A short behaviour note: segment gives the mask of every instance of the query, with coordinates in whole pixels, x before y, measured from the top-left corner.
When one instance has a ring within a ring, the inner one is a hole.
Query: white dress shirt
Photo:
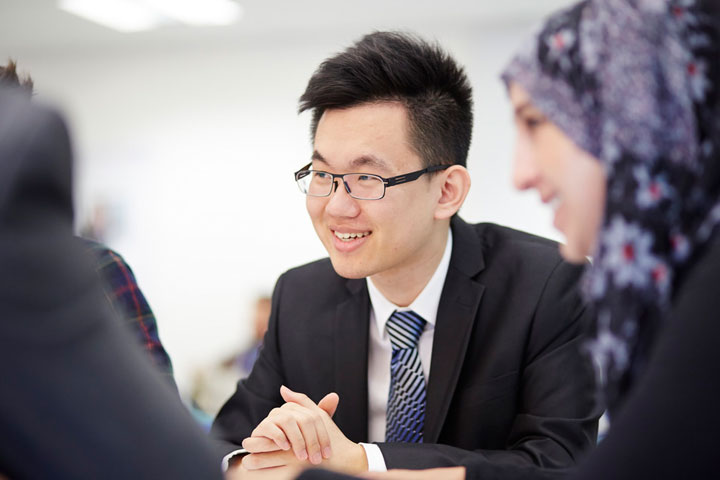
[[[385,442],[386,414],[390,385],[390,365],[392,353],[391,341],[385,328],[387,322],[394,311],[412,310],[428,322],[418,342],[419,355],[427,386],[429,377],[434,331],[440,299],[449,266],[452,249],[452,234],[450,230],[443,256],[431,279],[409,307],[398,307],[388,300],[375,286],[370,278],[366,278],[371,305],[369,328],[368,377],[369,408],[368,415],[368,437],[370,442]],[[385,471],[387,466],[378,445],[361,443],[365,450],[370,471]]]

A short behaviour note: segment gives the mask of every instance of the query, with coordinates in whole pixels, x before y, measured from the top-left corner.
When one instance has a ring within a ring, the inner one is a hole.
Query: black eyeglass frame
[[[386,178],[379,175],[360,172],[352,172],[341,174],[336,174],[320,170],[310,170],[312,162],[293,173],[296,183],[301,179],[300,174],[303,173],[317,172],[324,173],[331,176],[332,182],[334,185],[326,195],[313,195],[303,191],[305,195],[316,197],[327,197],[337,190],[337,185],[336,178],[340,178],[344,186],[347,193],[353,198],[360,200],[379,200],[385,197],[386,189],[393,186],[414,181],[421,177],[422,175],[447,169],[454,165],[448,164],[430,166],[423,169],[392,177]],[[358,198],[353,195],[344,179],[344,175],[366,175],[375,177],[381,179],[384,186],[383,193],[381,197],[370,199],[362,198]]]

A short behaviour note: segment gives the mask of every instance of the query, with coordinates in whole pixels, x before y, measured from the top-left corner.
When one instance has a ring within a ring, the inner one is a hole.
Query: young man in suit
[[[415,37],[397,33],[371,33],[345,51],[325,61],[314,74],[300,100],[300,111],[312,110],[313,161],[295,174],[318,236],[330,257],[289,271],[280,277],[274,293],[271,319],[263,350],[249,378],[242,381],[215,420],[214,431],[218,437],[252,451],[236,468],[238,455],[226,457],[240,475],[275,466],[319,465],[352,473],[389,468],[423,468],[461,464],[465,458],[482,456],[492,469],[500,465],[540,465],[551,468],[571,467],[581,453],[595,443],[597,413],[593,402],[593,374],[590,364],[579,355],[579,347],[589,319],[575,287],[582,269],[563,263],[553,242],[493,224],[470,225],[456,215],[471,186],[465,165],[472,131],[472,91],[464,72],[446,52]]]

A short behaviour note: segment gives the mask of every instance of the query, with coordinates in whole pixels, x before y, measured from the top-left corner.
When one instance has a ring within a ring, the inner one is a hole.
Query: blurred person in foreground
[[[13,478],[93,479],[221,478],[221,474],[207,441],[178,398],[153,369],[149,369],[136,343],[113,315],[86,252],[72,232],[71,150],[64,122],[56,112],[30,103],[26,95],[0,87],[0,357],[0,474]]]
[[[555,225],[567,236],[562,255],[574,262],[592,254],[594,260],[585,275],[585,294],[599,315],[585,348],[595,361],[601,394],[608,405],[611,425],[607,436],[571,478],[607,480],[705,478],[717,477],[716,441],[720,426],[720,362],[717,351],[720,334],[718,286],[720,282],[720,5],[716,1],[596,0],[581,3],[550,18],[531,46],[514,59],[503,75],[510,92],[518,132],[513,180],[519,189],[536,189],[544,201],[555,204]],[[420,472],[398,471],[371,477],[384,479],[487,478],[480,459],[461,468]],[[517,469],[512,478],[552,478],[551,472],[534,469]],[[307,472],[301,479],[339,478],[324,472]]]
[[[122,319],[145,350],[154,365],[171,385],[176,388],[171,361],[159,337],[156,319],[152,310],[137,282],[133,272],[120,254],[97,241],[81,237],[84,246],[93,259],[93,265],[103,284],[106,296],[118,318]],[[0,66],[0,85],[14,88],[31,99],[34,93],[34,83],[29,75],[18,76],[16,63],[12,60],[5,66]]]
[[[218,414],[213,430],[218,436],[253,452],[236,467],[249,478],[269,467],[319,465],[350,472],[402,467],[418,468],[459,464],[471,456],[482,457],[487,465],[541,465],[551,468],[570,467],[581,453],[594,445],[597,423],[591,365],[577,352],[590,318],[576,286],[583,268],[563,262],[554,242],[493,224],[467,224],[457,214],[471,186],[466,164],[472,129],[472,92],[464,71],[442,48],[405,33],[374,32],[319,66],[301,99],[301,110],[312,110],[313,158],[295,174],[317,234],[330,257],[283,273],[275,289],[269,328],[254,369]]]

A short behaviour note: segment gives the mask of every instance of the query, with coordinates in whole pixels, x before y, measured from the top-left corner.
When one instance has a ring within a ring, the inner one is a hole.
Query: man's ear
[[[441,184],[441,193],[436,208],[434,217],[439,220],[451,218],[461,207],[470,189],[471,182],[469,173],[465,167],[458,165],[454,165],[439,173]]]

